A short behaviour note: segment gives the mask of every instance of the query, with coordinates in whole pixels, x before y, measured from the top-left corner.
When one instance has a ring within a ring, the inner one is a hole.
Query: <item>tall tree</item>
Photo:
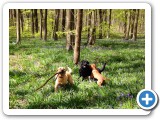
[[[38,33],[38,18],[37,9],[34,9],[34,18],[35,28],[35,32]]]
[[[16,44],[20,44],[21,42],[21,38],[20,25],[20,9],[17,9],[16,12],[16,25],[17,33],[17,37]]]
[[[136,41],[137,39],[137,33],[138,23],[139,13],[139,9],[136,9],[135,12],[135,18],[133,31],[133,35],[132,40]]]
[[[102,22],[103,18],[102,13],[103,15],[102,10],[103,9],[99,9],[99,39],[102,39]]]
[[[62,32],[64,32],[65,28],[66,16],[66,9],[62,9]]]
[[[111,21],[112,13],[112,9],[109,9],[109,11],[108,24],[107,35],[107,39],[110,38],[110,31]]]
[[[131,39],[133,36],[133,32],[135,19],[135,15],[136,9],[132,9],[134,10],[131,10],[131,27],[130,25],[131,29]]]
[[[126,37],[127,25],[127,10],[124,10],[124,17],[125,15],[124,22],[124,39]]]
[[[44,10],[40,9],[40,39],[42,39],[42,35],[43,27],[43,11]]]
[[[44,27],[43,31],[44,29],[44,33],[43,40],[46,41],[47,39],[47,9],[45,9],[44,12],[44,24],[43,29]]]
[[[90,34],[89,38],[88,45],[93,45],[95,43],[95,39],[97,38],[95,38],[96,32],[95,21],[96,13],[95,15],[95,10],[92,10],[91,15],[91,21]]]
[[[52,38],[55,40],[58,40],[58,35],[57,34],[59,25],[59,21],[60,9],[56,9],[55,12],[55,22],[53,32]]]
[[[81,39],[82,25],[83,13],[83,9],[78,9],[77,14],[76,30],[76,32],[75,44],[74,51],[74,64],[78,64],[78,63],[80,59],[80,47]]]
[[[21,29],[23,33],[24,27],[24,23],[23,14],[21,10],[20,13],[20,17]]]
[[[86,17],[88,18],[87,21],[87,36],[88,40],[87,38],[87,44],[89,44],[90,33],[91,23],[91,14],[89,9],[87,12],[88,16]]]
[[[31,11],[31,26],[32,24],[31,29],[32,33],[32,37],[34,37],[34,12],[32,8]]]
[[[125,40],[128,40],[129,38],[130,29],[131,19],[131,10],[128,11],[127,22],[127,29],[125,35]]]
[[[74,43],[73,45],[74,41],[73,43],[74,39],[74,32],[73,34],[74,26],[74,9],[69,9],[67,10],[66,11],[66,33],[67,31],[66,38],[66,47],[67,51],[72,50],[73,50],[73,47]]]

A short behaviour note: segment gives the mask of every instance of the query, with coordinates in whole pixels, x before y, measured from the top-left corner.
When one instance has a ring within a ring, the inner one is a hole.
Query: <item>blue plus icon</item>
[[[148,110],[152,109],[154,106],[155,108],[155,106],[157,103],[157,95],[154,91],[150,90],[144,90],[146,89],[142,90],[138,93],[137,98],[137,102],[139,106],[143,109]]]
[[[146,97],[141,99],[143,100],[141,101],[145,101],[145,104],[148,105],[149,105],[149,101],[153,101],[153,98],[151,98],[150,99],[149,94],[146,93]]]

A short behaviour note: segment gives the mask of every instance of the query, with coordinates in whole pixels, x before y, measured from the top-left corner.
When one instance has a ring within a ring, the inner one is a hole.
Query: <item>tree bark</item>
[[[130,27],[131,22],[130,24],[131,20],[131,10],[129,10],[128,12],[128,16],[127,20],[128,18],[127,25],[127,29],[126,33],[125,40],[129,40]]]
[[[31,29],[32,33],[32,37],[34,37],[34,12],[32,8],[31,11],[31,26],[32,24]]]
[[[57,40],[58,40],[58,36],[56,32],[58,32],[59,22],[60,9],[55,9],[55,22],[53,32],[52,39]]]
[[[90,33],[91,25],[91,13],[88,14],[87,27],[87,36],[88,40],[87,38],[87,44],[89,44]],[[90,12],[90,10],[87,11]]]
[[[24,27],[24,21],[22,11],[20,11],[20,17],[21,29],[23,33]]]
[[[78,63],[80,59],[80,48],[81,38],[82,24],[83,13],[83,9],[78,9],[77,15],[76,30],[75,46],[74,49],[74,64],[78,64]]]
[[[21,42],[21,38],[20,34],[21,36],[20,27],[20,9],[17,9],[16,12],[16,25],[17,33],[17,37],[16,44],[20,44]]]
[[[101,26],[103,18],[102,19],[103,15],[102,17],[102,11],[103,10],[99,9],[99,39],[102,39],[102,24]]]
[[[88,45],[93,45],[95,42],[95,36],[96,32],[95,23],[95,10],[93,10],[91,14],[91,21],[90,34],[89,38]]]
[[[127,25],[127,10],[124,10],[124,17],[125,15],[124,24],[124,39],[126,37]]]
[[[43,31],[44,29],[44,33],[43,40],[46,41],[47,39],[47,9],[45,9],[44,12],[44,25],[43,29],[44,27]]]
[[[34,19],[35,23],[34,21],[35,25],[35,32],[38,33],[38,20],[37,9],[34,9]]]
[[[132,40],[135,41],[137,40],[137,33],[138,23],[139,13],[139,9],[137,9],[135,14],[135,18],[133,31],[133,35]]]
[[[74,36],[73,29],[74,31],[74,9],[70,10],[72,9],[68,9],[67,11],[66,9],[66,15],[67,13],[66,18],[66,33],[67,31],[66,38],[66,47],[67,51],[73,50]]]
[[[65,27],[66,17],[65,19],[66,15],[66,9],[62,9],[62,32],[64,32],[65,28]]]
[[[132,9],[134,10],[131,10],[131,37],[130,38],[134,37],[133,36],[133,32],[135,19],[135,15],[136,9]]]
[[[42,39],[42,35],[43,27],[43,11],[44,10],[40,9],[40,39]]]
[[[107,35],[107,39],[110,38],[110,31],[111,21],[112,13],[112,9],[109,10],[108,25]]]

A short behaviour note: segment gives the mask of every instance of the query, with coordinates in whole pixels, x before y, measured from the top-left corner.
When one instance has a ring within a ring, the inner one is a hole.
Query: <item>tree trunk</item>
[[[88,40],[87,38],[87,44],[89,44],[90,33],[91,25],[91,13],[88,14],[87,27],[87,36]],[[89,10],[88,11],[89,13]]]
[[[96,28],[95,27],[95,10],[93,10],[91,14],[91,22],[90,33],[88,45],[93,45],[95,41]]]
[[[133,35],[132,40],[136,41],[137,39],[137,33],[138,23],[139,13],[139,9],[137,9],[135,14],[135,18],[133,31]]]
[[[129,34],[130,30],[131,18],[131,10],[129,10],[128,13],[128,19],[127,17],[128,20],[127,25],[127,29],[126,33],[125,40],[129,40]]]
[[[70,10],[72,9],[68,9],[67,11],[66,9],[66,15],[67,13],[66,18],[66,33],[67,31],[66,38],[66,47],[67,51],[73,50],[73,47],[74,43],[73,45],[74,41],[73,43],[74,39],[74,32],[73,34],[74,26],[74,9]]]
[[[34,12],[32,8],[31,10],[31,14],[32,12],[31,17],[31,26],[32,24],[31,29],[32,33],[32,37],[34,37]]]
[[[58,36],[56,32],[58,32],[59,22],[60,9],[55,9],[55,22],[53,32],[52,39],[57,40],[58,40]]]
[[[64,32],[65,28],[65,27],[66,17],[65,19],[66,15],[66,9],[62,9],[62,32]]]
[[[42,39],[42,35],[43,27],[43,11],[44,10],[40,9],[40,39]]]
[[[21,36],[20,27],[20,9],[17,9],[16,12],[16,25],[17,33],[17,37],[16,44],[20,44],[21,42],[21,38],[20,34]]]
[[[107,35],[107,39],[110,38],[110,31],[111,21],[112,13],[112,9],[109,10],[108,25]]]
[[[47,9],[45,9],[44,12],[44,24],[43,29],[44,27],[43,31],[44,29],[44,33],[43,40],[46,41],[47,39]]]
[[[22,11],[20,11],[20,17],[21,29],[23,33],[24,27],[24,21]]]
[[[102,39],[102,24],[101,26],[103,18],[102,19],[103,15],[102,17],[102,11],[103,10],[99,9],[99,39]]]
[[[34,21],[35,25],[35,30],[37,34],[38,32],[38,20],[37,9],[34,9],[34,19],[35,23]]]
[[[74,64],[78,64],[78,63],[80,59],[80,48],[81,38],[82,24],[83,13],[83,9],[78,9],[77,17],[76,28],[76,36],[75,40],[74,55]]]
[[[124,39],[126,37],[127,25],[127,10],[125,10],[124,13],[125,18],[124,21]]]
[[[133,9],[131,12],[131,37],[130,38],[134,37],[133,36],[133,32],[135,19],[135,15],[136,9]]]

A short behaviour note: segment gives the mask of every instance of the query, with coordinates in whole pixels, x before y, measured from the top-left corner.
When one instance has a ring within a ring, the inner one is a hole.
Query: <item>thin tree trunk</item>
[[[17,9],[16,12],[16,19],[17,17],[16,21],[17,35],[17,37],[16,44],[20,44],[21,42],[21,38],[20,34],[21,36],[20,27],[20,9]]]
[[[32,37],[34,37],[34,12],[32,8],[31,10],[31,14],[32,12],[31,17],[31,26],[32,24],[31,29],[32,33]]]
[[[96,32],[95,29],[96,31],[95,26],[95,10],[93,10],[91,14],[92,14],[91,17],[91,22],[90,33],[88,45],[93,45],[95,41],[95,36]]]
[[[34,9],[34,19],[35,23],[34,21],[35,25],[35,32],[38,33],[38,20],[37,9]]]
[[[66,9],[62,9],[62,30],[64,33],[65,27],[66,17],[65,19],[66,15]]]
[[[133,32],[135,19],[135,15],[136,9],[133,9],[131,12],[131,37],[130,38],[134,37],[133,36]]]
[[[102,11],[103,10],[99,9],[99,39],[102,39],[102,24],[101,26],[103,18],[102,17]]]
[[[126,33],[125,40],[129,40],[130,27],[131,17],[131,10],[129,10],[128,13],[128,19],[127,17],[128,20],[127,25],[127,29]]]
[[[24,27],[24,21],[22,11],[20,11],[20,17],[21,29],[23,33]]]
[[[58,32],[59,22],[60,9],[56,9],[55,12],[55,22],[53,32],[52,39],[57,40],[58,40],[58,36],[56,32]]]
[[[43,31],[44,29],[44,33],[43,40],[46,41],[47,39],[47,9],[45,9],[44,12],[44,25],[43,29],[44,27]]]
[[[124,13],[125,18],[124,23],[124,39],[126,37],[127,25],[127,10],[125,10]]]
[[[72,30],[74,30],[74,8],[73,10],[69,9],[67,10],[66,11],[66,15],[67,13],[66,18],[66,33],[67,31],[66,38],[66,47],[67,51],[73,50],[73,47],[74,35]]]
[[[132,40],[136,41],[137,39],[137,33],[138,23],[139,13],[139,9],[137,9],[135,15],[135,20],[134,24],[133,35]]]
[[[107,39],[110,38],[110,32],[111,20],[112,13],[112,9],[110,9],[109,12],[108,25],[107,35]]]
[[[87,27],[87,36],[88,40],[87,38],[87,44],[89,44],[90,33],[91,23],[91,13],[88,14]],[[90,11],[89,9],[88,12]]]
[[[42,39],[43,35],[42,37],[43,25],[43,11],[44,10],[40,9],[40,39]]]
[[[82,25],[83,13],[83,9],[78,9],[77,17],[76,28],[76,37],[75,41],[74,54],[74,64],[78,64],[78,63],[80,59],[80,49],[81,37]]]

